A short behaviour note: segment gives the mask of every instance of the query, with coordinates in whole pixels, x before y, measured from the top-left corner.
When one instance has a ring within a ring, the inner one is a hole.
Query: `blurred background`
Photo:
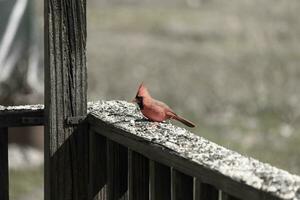
[[[139,83],[144,81],[154,97],[165,102],[179,114],[195,122],[198,126],[192,132],[242,154],[253,157],[296,174],[300,174],[300,68],[300,19],[298,13],[300,9],[300,0],[233,0],[229,1],[211,0],[88,0],[88,45],[88,52],[89,100],[115,99],[130,100],[134,97]],[[11,196],[15,199],[42,199],[42,163],[29,168],[11,169]],[[39,33],[37,45],[42,53],[43,13],[43,3],[37,0],[31,0],[31,26],[32,34]],[[19,98],[25,101],[17,101],[15,97],[10,98],[10,102],[1,100],[0,104],[42,103],[42,92],[31,86],[10,93],[14,96],[25,93],[28,98]],[[33,139],[24,138],[26,145],[20,147],[30,149],[41,149],[42,139],[38,130]],[[22,64],[29,77],[30,64]],[[6,85],[15,84],[15,79],[10,79],[12,83]],[[42,72],[35,72],[41,78]],[[2,28],[4,18],[0,18]],[[42,71],[42,64],[37,68]],[[4,37],[0,34],[0,41]],[[1,67],[0,78],[3,73]]]

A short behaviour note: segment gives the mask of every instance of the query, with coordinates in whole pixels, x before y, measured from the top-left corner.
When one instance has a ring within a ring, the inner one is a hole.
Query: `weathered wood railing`
[[[28,105],[26,106],[10,106],[8,107],[0,106],[0,200],[9,200],[9,189],[8,185],[9,181],[8,170],[8,128],[11,127],[32,126],[39,125],[44,125],[44,105]]]
[[[112,200],[119,199],[141,200],[145,199],[156,200],[203,200],[234,199],[300,199],[300,177],[250,158],[243,156],[193,134],[186,130],[167,123],[155,124],[144,120],[134,104],[121,101],[89,103],[87,120],[89,127],[89,163],[85,163],[89,169],[88,185],[82,187],[87,187],[88,197],[82,199]],[[43,125],[43,106],[23,106],[21,107],[0,107],[0,131],[12,126]],[[0,172],[0,199],[8,199],[8,181],[7,148],[6,133],[2,131],[0,138],[0,159],[1,163]],[[82,146],[87,141],[77,141]],[[4,120],[3,116],[10,116]],[[61,183],[63,188],[65,183]]]
[[[300,177],[292,175],[287,172],[260,162],[254,159],[243,156],[193,134],[186,130],[167,123],[158,124],[150,123],[143,119],[140,113],[134,105],[123,101],[111,101],[94,104],[92,111],[88,116],[88,121],[90,125],[91,156],[90,163],[90,180],[93,184],[93,195],[99,193],[103,200],[107,194],[109,199],[123,199],[127,198],[137,200],[145,199],[158,200],[207,200],[230,199],[300,199]]]
[[[86,32],[86,0],[45,0],[45,108],[41,106],[0,107],[0,200],[8,200],[8,170],[7,131],[9,127],[20,126],[45,125],[45,191],[44,195],[46,200],[115,200],[119,199],[140,200],[148,199],[155,200],[174,200],[261,199],[300,199],[300,178],[297,176],[226,149],[191,133],[185,130],[166,123],[158,124],[150,123],[142,119],[140,113],[133,104],[120,101],[101,102],[87,105]]]

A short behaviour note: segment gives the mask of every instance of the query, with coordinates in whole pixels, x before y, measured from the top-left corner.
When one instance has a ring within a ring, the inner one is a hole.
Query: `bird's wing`
[[[166,104],[162,102],[157,100],[153,100],[153,103],[158,106],[163,107],[166,111],[171,112],[173,112],[171,108]]]
[[[160,101],[156,100],[154,100],[154,103],[159,106],[163,108],[167,116],[169,116],[169,118],[175,118],[177,115],[168,105]]]

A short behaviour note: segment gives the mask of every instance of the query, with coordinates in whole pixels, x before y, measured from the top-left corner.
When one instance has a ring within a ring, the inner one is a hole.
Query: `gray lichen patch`
[[[227,149],[192,133],[185,129],[173,125],[167,122],[161,123],[148,122],[142,115],[138,108],[134,104],[123,101],[100,101],[93,103],[89,103],[88,108],[88,112],[107,123],[112,124],[118,128],[126,131],[154,144],[162,146],[171,150],[178,155],[182,157],[207,168],[218,172],[239,182],[244,183],[252,187],[272,194],[283,199],[300,199],[300,176],[290,174],[286,171],[276,168],[268,164],[259,161],[252,158],[243,156],[236,152]]]
[[[10,113],[24,111],[33,111],[42,110],[44,109],[44,105],[40,104],[35,104],[37,105],[28,105],[12,106],[4,106],[0,105],[0,112],[3,113]]]

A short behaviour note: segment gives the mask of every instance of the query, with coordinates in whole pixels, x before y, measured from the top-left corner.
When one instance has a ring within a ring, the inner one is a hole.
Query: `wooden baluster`
[[[129,180],[129,200],[148,200],[149,198],[149,160],[145,157],[142,155],[136,152],[129,150],[128,153],[128,160]]]
[[[218,200],[219,196],[219,191],[214,187],[208,184],[202,183],[201,182],[199,178],[194,178],[194,200]]]
[[[127,195],[128,185],[128,149],[121,145],[110,140],[108,140],[107,147],[107,168],[108,178],[108,199],[111,200],[124,200],[128,199]]]
[[[98,134],[91,130],[90,131],[90,140],[89,163],[90,161],[89,168],[89,200],[107,200],[107,140],[105,137]]]
[[[150,163],[150,200],[170,200],[171,198],[171,189],[170,191],[171,185],[171,172],[170,167],[168,167],[157,162],[151,160]]]
[[[8,134],[8,128],[4,127],[6,128],[0,128],[0,199],[3,200],[8,200],[9,198],[9,181],[8,162],[8,138],[7,140]]]
[[[171,199],[174,200],[192,200],[193,198],[193,177],[186,175],[185,174],[178,171],[176,169],[172,168],[171,173]]]

